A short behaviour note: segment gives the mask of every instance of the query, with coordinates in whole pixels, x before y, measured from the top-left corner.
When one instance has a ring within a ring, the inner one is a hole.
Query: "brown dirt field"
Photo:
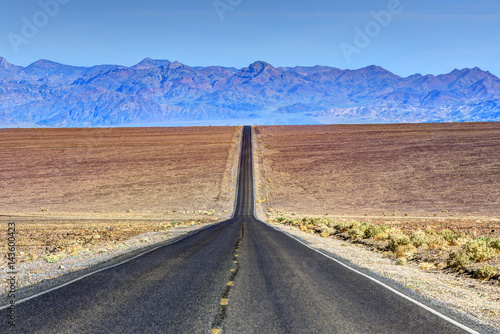
[[[194,128],[132,128],[110,129],[0,129],[0,195],[0,215],[21,215],[49,217],[125,217],[164,217],[167,213],[213,209],[219,212],[232,209],[232,186],[235,182],[235,163],[238,152],[239,127],[198,127]]]
[[[231,214],[233,208],[240,145],[241,127],[194,127],[190,128],[131,128],[109,129],[0,129],[0,222],[7,233],[8,223],[15,223],[16,231],[17,263],[30,262],[50,256],[76,256],[80,251],[100,253],[104,249],[112,249],[116,244],[148,232],[168,233],[172,228],[213,222]],[[7,240],[0,245],[0,250],[6,255]],[[38,271],[52,270],[42,262]],[[4,264],[7,260],[5,255],[0,262]]]
[[[256,127],[257,163],[261,179],[258,198],[265,199],[265,206],[287,214],[345,216],[378,218],[389,217],[405,222],[408,218],[415,217],[431,218],[438,222],[452,222],[466,217],[468,222],[485,222],[500,236],[500,123],[448,123],[444,124],[355,125],[291,126]]]

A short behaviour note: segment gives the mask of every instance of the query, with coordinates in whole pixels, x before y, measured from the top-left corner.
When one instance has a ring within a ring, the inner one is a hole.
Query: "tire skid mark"
[[[238,260],[239,254],[238,255],[240,245],[243,238],[244,232],[244,226],[242,222],[240,236],[233,252],[233,264],[230,270],[230,276],[226,284],[226,286],[222,294],[220,303],[219,310],[212,325],[211,334],[218,334],[222,333],[222,324],[226,317],[227,311],[227,307],[229,303],[229,298],[230,292],[239,269],[239,264]]]

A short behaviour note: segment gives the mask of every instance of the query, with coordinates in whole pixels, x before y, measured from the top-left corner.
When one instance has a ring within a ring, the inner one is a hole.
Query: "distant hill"
[[[0,126],[46,126],[57,127],[80,126],[123,126],[197,124],[234,124],[239,122],[265,124],[364,123],[397,122],[500,121],[500,78],[478,68],[457,70],[438,76],[417,74],[402,78],[376,65],[356,70],[343,70],[327,66],[277,68],[260,60],[242,69],[222,67],[190,67],[175,61],[146,59],[131,67],[108,65],[89,67],[78,67],[65,65],[46,60],[40,60],[26,67],[12,65],[0,56]]]

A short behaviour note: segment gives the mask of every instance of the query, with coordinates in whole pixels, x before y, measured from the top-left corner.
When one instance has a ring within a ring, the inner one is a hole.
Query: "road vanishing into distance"
[[[422,307],[364,275],[354,271],[256,219],[254,215],[254,200],[251,127],[244,127],[235,213],[233,218],[211,226],[172,243],[149,249],[148,253],[129,257],[125,263],[112,265],[88,272],[82,277],[44,289],[42,284],[37,293],[18,302],[16,327],[9,327],[4,320],[0,329],[1,333],[322,333],[463,333],[467,330]]]

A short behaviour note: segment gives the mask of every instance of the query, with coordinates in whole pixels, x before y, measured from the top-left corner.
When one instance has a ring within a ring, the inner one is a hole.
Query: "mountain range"
[[[69,127],[170,125],[277,124],[360,123],[500,121],[500,78],[478,68],[455,70],[450,73],[436,76],[416,74],[408,77],[401,77],[377,66],[370,66],[356,70],[344,70],[325,66],[303,67],[275,67],[260,60],[242,69],[216,66],[204,67],[191,67],[175,61],[146,59],[133,66],[103,65],[88,67],[76,67],[45,60],[40,60],[26,67],[14,65],[0,57],[0,127],[31,126]]]

